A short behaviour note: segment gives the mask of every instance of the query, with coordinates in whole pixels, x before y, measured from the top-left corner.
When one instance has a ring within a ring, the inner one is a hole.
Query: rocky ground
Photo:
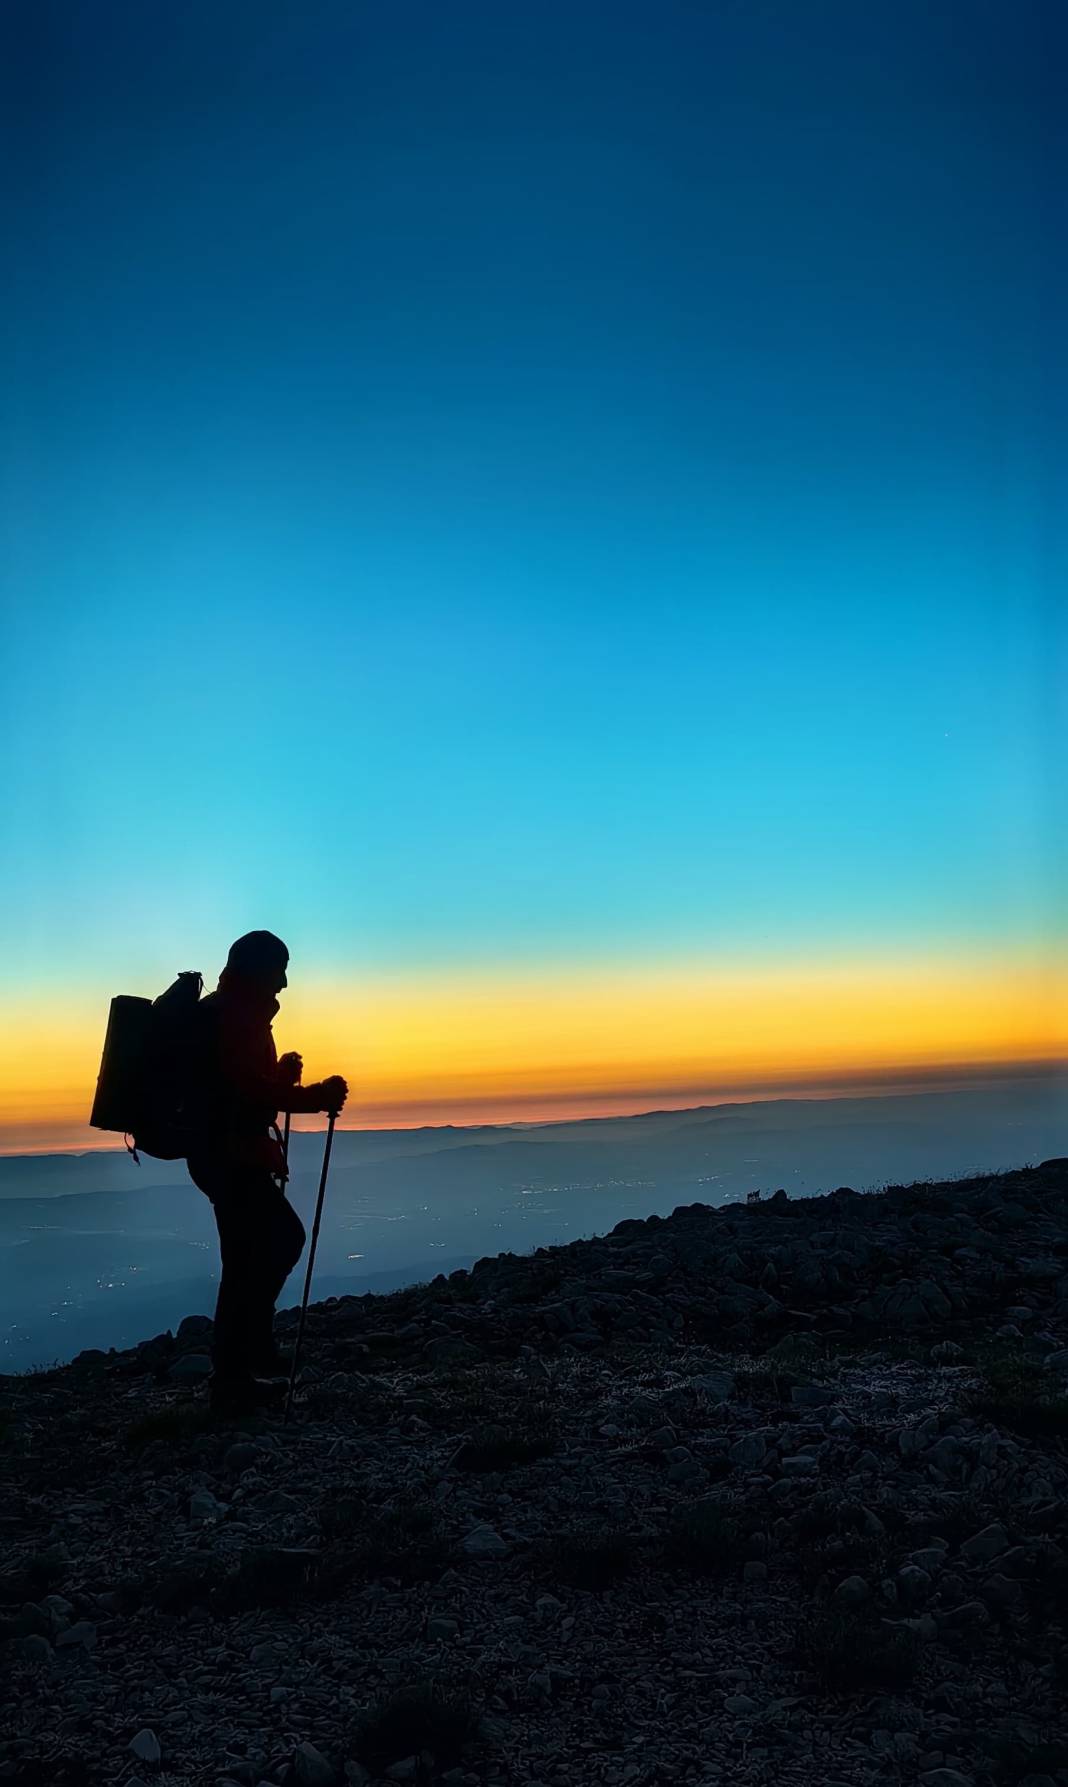
[[[606,1238],[494,1261],[394,1296],[337,1299],[312,1310],[295,1421],[214,1424],[202,1406],[210,1323],[200,1316],[126,1354],[87,1354],[67,1368],[0,1381],[0,1654],[4,1667],[0,1781],[55,1787],[146,1782],[330,1787],[381,1780],[528,1787],[669,1783],[841,1787],[875,1783],[1068,1785],[1068,1160],[996,1177],[713,1211],[699,1204],[618,1228]]]

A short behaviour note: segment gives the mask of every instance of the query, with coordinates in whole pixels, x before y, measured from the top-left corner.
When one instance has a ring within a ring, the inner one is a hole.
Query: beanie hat
[[[288,948],[280,938],[265,929],[248,932],[231,944],[225,968],[249,977],[256,977],[287,966],[289,958]]]

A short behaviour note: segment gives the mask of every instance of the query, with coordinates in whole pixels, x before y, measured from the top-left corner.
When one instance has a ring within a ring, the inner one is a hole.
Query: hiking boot
[[[249,1415],[268,1411],[279,1406],[285,1396],[285,1385],[276,1381],[272,1382],[249,1376],[240,1378],[212,1379],[209,1392],[211,1412],[224,1415]]]

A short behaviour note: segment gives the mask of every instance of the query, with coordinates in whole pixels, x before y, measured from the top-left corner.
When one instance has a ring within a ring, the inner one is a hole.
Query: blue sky
[[[9,67],[7,374],[0,448],[0,737],[6,762],[0,945],[19,989],[184,966],[254,923],[277,928],[318,971],[814,952],[1042,948],[1063,935],[1063,523],[1064,126],[1054,111],[1066,41],[1063,10],[1035,3],[659,5],[84,5],[17,8]]]

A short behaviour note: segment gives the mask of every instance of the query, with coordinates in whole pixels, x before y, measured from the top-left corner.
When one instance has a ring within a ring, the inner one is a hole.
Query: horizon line
[[[337,1124],[337,1134],[378,1134],[432,1130],[533,1128],[691,1112],[704,1109],[769,1102],[817,1102],[873,1096],[890,1097],[974,1089],[983,1082],[1056,1077],[1068,1073],[1068,1056],[1043,1056],[1030,1058],[850,1069],[833,1074],[814,1072],[758,1080],[749,1086],[722,1084],[719,1089],[694,1083],[649,1088],[643,1092],[584,1087],[572,1093],[526,1094],[526,1105],[554,1105],[557,1110],[544,1116],[480,1117],[473,1114],[464,1122],[446,1116],[449,1109],[523,1105],[524,1095],[488,1093],[479,1099],[452,1098],[438,1101],[443,1115],[437,1120],[397,1120],[415,1101],[377,1107],[383,1112],[397,1111],[394,1121]],[[122,1143],[91,1137],[63,1146],[58,1137],[8,1147],[0,1138],[0,1158],[30,1158],[49,1154],[71,1157],[122,1151]],[[326,1125],[307,1117],[293,1121],[294,1133],[320,1133]],[[643,1097],[660,1102],[635,1106]],[[435,1108],[433,1101],[420,1101],[422,1108]]]

